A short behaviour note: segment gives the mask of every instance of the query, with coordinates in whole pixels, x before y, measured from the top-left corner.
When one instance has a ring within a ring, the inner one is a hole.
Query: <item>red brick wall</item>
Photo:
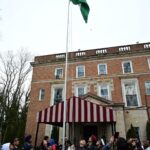
[[[32,83],[31,86],[31,97],[29,105],[28,113],[27,118],[26,129],[26,133],[24,134],[31,134],[33,138],[33,143],[34,145],[34,141],[36,132],[36,125],[37,127],[36,120],[36,116],[37,112],[44,109],[49,106],[50,102],[50,84],[48,83]],[[41,124],[40,125],[38,137],[39,141],[41,141],[43,137],[45,129],[45,125]],[[42,88],[46,90],[45,93],[45,100],[43,101],[39,101],[39,89]],[[33,73],[34,75],[34,72]]]
[[[130,57],[130,55],[124,57],[120,57],[116,56],[116,58],[106,59],[101,59],[84,61],[76,62],[69,64],[68,69],[68,79],[74,78],[72,79],[77,80],[76,77],[76,66],[79,65],[85,65],[85,78],[79,80],[83,81],[86,78],[97,78],[97,77],[101,79],[104,78],[113,79],[113,83],[114,89],[111,94],[112,94],[112,101],[121,103],[123,99],[122,95],[121,84],[121,79],[124,78],[137,78],[139,82],[140,93],[141,95],[142,104],[145,105],[145,87],[144,83],[149,80],[150,82],[150,70],[148,67],[147,58],[150,58],[150,56]],[[26,130],[26,134],[32,134],[33,138],[33,142],[34,142],[36,126],[36,113],[41,110],[49,106],[50,105],[51,95],[51,85],[49,82],[54,80],[55,78],[54,74],[56,66],[65,68],[64,67],[63,63],[58,64],[54,63],[55,64],[47,64],[39,66],[33,67],[33,77],[31,87],[31,100],[29,106],[27,121]],[[124,61],[125,60],[131,60],[132,62],[134,74],[130,75],[127,76],[122,74],[122,61]],[[98,75],[97,66],[99,63],[107,63],[108,73],[107,75],[103,77],[99,77]],[[73,95],[72,92],[72,80],[70,80],[66,83],[68,83],[67,88],[67,98],[68,98]],[[41,101],[38,100],[39,96],[39,89],[44,87],[45,91],[45,100],[41,102]],[[40,125],[39,137],[39,141],[43,138],[44,134],[44,126]],[[89,92],[94,92],[94,88],[95,87],[91,86],[91,91]],[[148,73],[144,75],[140,73]],[[64,79],[65,75],[64,74],[63,79]],[[65,70],[64,73],[65,74]]]

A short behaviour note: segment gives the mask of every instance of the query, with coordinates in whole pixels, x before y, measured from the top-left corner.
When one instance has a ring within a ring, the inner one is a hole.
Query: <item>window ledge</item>
[[[131,110],[142,109],[146,109],[146,106],[134,106],[130,107],[132,106],[128,107],[130,106],[125,106],[124,109],[127,110]]]

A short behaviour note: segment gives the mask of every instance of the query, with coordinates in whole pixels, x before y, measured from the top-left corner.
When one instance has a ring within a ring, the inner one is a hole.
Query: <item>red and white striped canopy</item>
[[[66,122],[70,123],[74,122],[76,123],[81,122],[79,123],[90,122],[114,122],[116,121],[115,117],[115,113],[113,109],[112,111],[112,108],[105,107],[82,99],[78,97],[73,97],[67,100],[67,101]],[[63,122],[63,114],[64,110],[63,108],[64,102],[61,102],[49,107],[37,113],[37,122],[41,123],[56,124],[61,125]]]

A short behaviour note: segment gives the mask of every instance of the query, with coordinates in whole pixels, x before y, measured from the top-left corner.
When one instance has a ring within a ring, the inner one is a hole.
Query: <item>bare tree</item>
[[[5,141],[10,140],[11,136],[17,134],[15,128],[19,129],[18,128],[19,122],[21,117],[20,116],[25,106],[26,106],[25,103],[28,97],[29,91],[28,93],[29,85],[30,84],[27,84],[31,70],[31,67],[29,62],[31,59],[31,55],[23,50],[21,50],[15,55],[12,51],[8,51],[6,55],[4,56],[3,57],[0,53],[0,97],[1,95],[0,104],[1,111],[0,114],[0,121],[2,122],[0,126],[0,129],[2,129],[2,133],[3,141]]]

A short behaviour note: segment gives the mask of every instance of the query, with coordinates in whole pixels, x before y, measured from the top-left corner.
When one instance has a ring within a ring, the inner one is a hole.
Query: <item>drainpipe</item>
[[[39,127],[39,123],[38,121],[36,130],[35,139],[34,148],[36,148],[38,135]]]
[[[147,112],[148,120],[150,120],[149,109],[147,101],[147,95],[145,93],[145,100],[146,108]]]

